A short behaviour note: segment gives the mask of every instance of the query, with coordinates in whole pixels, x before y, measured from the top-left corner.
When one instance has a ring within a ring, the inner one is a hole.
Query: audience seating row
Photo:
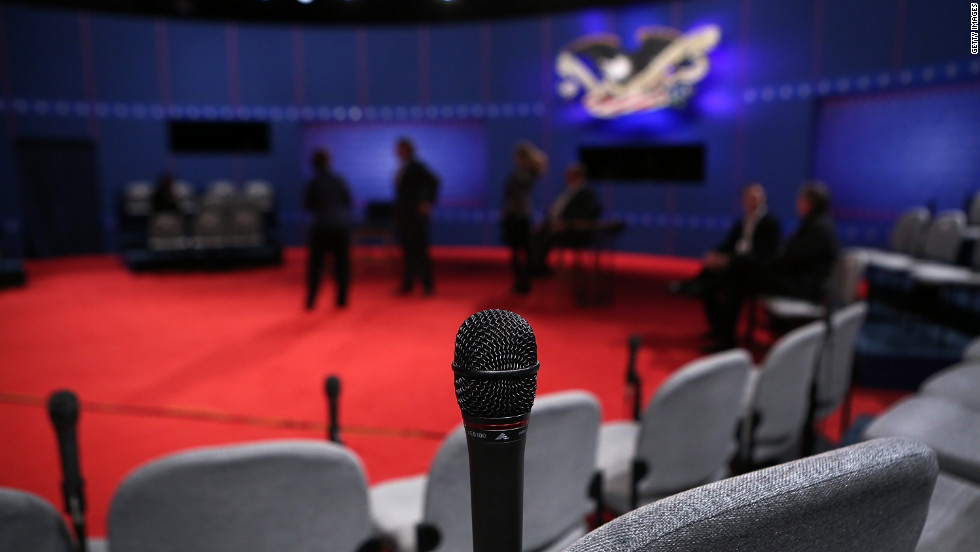
[[[899,402],[871,423],[864,432],[864,439],[898,436],[913,438],[929,446],[936,452],[940,473],[929,509],[929,514],[917,552],[960,550],[975,550],[980,548],[980,528],[975,521],[980,518],[980,407],[980,354],[975,359],[965,356],[962,362],[934,375],[924,382],[916,394]],[[977,354],[972,349],[967,348],[966,355]]]
[[[128,265],[133,269],[157,267],[215,265],[222,266],[235,263],[278,263],[281,259],[281,246],[276,237],[275,195],[272,186],[266,181],[250,180],[240,190],[230,181],[221,180],[210,183],[206,191],[198,197],[191,185],[184,181],[175,181],[174,188],[178,201],[178,211],[153,212],[153,189],[151,183],[144,181],[130,183],[124,190],[121,205],[121,229],[127,237],[124,256]]]
[[[912,552],[928,527],[927,508],[937,480],[935,452],[915,440],[893,438],[870,441],[706,485],[664,499],[628,513],[587,534],[564,549],[568,551],[648,552],[668,550],[843,551],[883,550]],[[289,442],[257,444],[180,454],[160,461],[161,466],[139,477],[174,487],[154,489],[152,494],[141,493],[134,474],[120,491],[132,512],[118,511],[114,503],[110,517],[110,539],[112,552],[163,550],[224,552],[337,550],[363,552],[384,549],[373,533],[367,514],[368,493],[355,455],[335,444]],[[0,489],[0,547],[7,552],[67,552],[73,549],[61,519],[49,504],[19,491]],[[215,482],[230,484],[231,488],[215,493]],[[186,476],[174,481],[170,476],[183,470]],[[132,525],[124,530],[118,526],[124,520]],[[452,551],[471,549],[468,542]],[[200,467],[190,463],[200,455]],[[105,551],[105,542],[94,547]],[[152,520],[139,517],[151,513]]]
[[[958,210],[942,211],[933,218],[925,207],[918,207],[905,211],[894,227],[891,236],[891,251],[864,249],[854,249],[849,252],[858,258],[868,277],[869,289],[869,300],[873,306],[888,305],[913,318],[971,333],[980,331],[980,230],[980,192],[973,200],[970,215]]]
[[[275,194],[270,182],[262,180],[247,180],[239,190],[232,181],[217,180],[210,183],[204,193],[199,195],[191,183],[178,179],[174,184],[174,191],[178,201],[179,211],[185,214],[194,214],[207,207],[220,207],[231,204],[244,203],[263,213],[272,212],[275,208]],[[123,214],[132,217],[148,217],[153,214],[152,198],[155,186],[149,181],[135,181],[128,184],[123,191],[121,207]]]
[[[679,545],[683,534],[710,542],[721,533],[748,543],[758,534],[768,535],[757,550],[877,549],[869,543],[894,537],[899,544],[886,549],[913,550],[937,470],[934,453],[917,441],[880,440],[729,479],[729,461],[734,453],[754,465],[769,464],[798,457],[807,424],[838,406],[847,392],[853,341],[867,308],[858,302],[834,314],[829,321],[814,322],[783,336],[757,368],[744,350],[728,351],[697,360],[676,371],[657,391],[639,422],[600,425],[599,402],[587,392],[573,391],[539,397],[532,410],[526,455],[524,543],[527,551],[585,550],[605,541],[607,550],[659,550],[665,544]],[[468,464],[464,431],[459,427],[444,440],[427,475],[384,482],[368,490],[360,463],[352,452],[329,443],[277,442],[210,448],[175,454],[135,470],[118,489],[109,512],[109,541],[112,551],[149,550],[163,542],[179,550],[315,550],[327,542],[336,550],[463,550],[470,543]],[[653,501],[587,536],[586,515],[600,498],[619,514]],[[808,524],[819,529],[781,532],[757,527],[804,513],[815,516]],[[859,531],[834,531],[851,521],[849,511],[870,507],[874,520]],[[938,488],[952,488],[942,503],[951,508],[963,500],[962,488],[944,475]],[[922,393],[930,395],[958,385],[936,379]],[[869,470],[876,473],[865,481],[860,474]],[[939,466],[949,464],[940,450]]]

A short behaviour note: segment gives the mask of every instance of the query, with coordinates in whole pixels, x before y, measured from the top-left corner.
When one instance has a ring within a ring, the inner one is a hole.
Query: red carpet
[[[79,433],[83,472],[87,480],[90,534],[102,535],[111,494],[128,471],[155,457],[189,447],[272,438],[322,438],[325,413],[322,379],[331,372],[342,377],[341,419],[347,443],[362,459],[371,482],[426,470],[441,437],[461,420],[454,398],[450,366],[456,329],[468,315],[486,308],[507,308],[525,316],[536,332],[540,363],[539,394],[574,388],[586,389],[600,397],[607,421],[627,416],[623,386],[627,337],[636,332],[644,337],[638,364],[648,398],[669,372],[697,357],[698,335],[704,328],[697,303],[665,293],[666,280],[693,275],[698,265],[690,260],[617,255],[616,296],[608,307],[585,309],[574,307],[565,279],[558,277],[542,282],[529,297],[511,296],[506,257],[502,250],[440,249],[436,252],[437,294],[431,298],[393,296],[396,268],[385,255],[359,255],[348,309],[333,309],[331,284],[326,282],[317,311],[302,311],[304,250],[288,251],[283,267],[221,273],[131,274],[112,256],[30,262],[28,288],[0,291],[0,417],[5,439],[0,451],[0,484],[37,493],[60,507],[60,476],[55,440],[44,407],[47,395],[60,387],[75,390],[84,405]],[[858,392],[854,415],[878,412],[900,394]]]

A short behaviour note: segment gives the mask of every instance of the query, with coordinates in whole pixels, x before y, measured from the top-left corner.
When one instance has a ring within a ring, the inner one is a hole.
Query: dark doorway
[[[97,253],[103,251],[100,204],[94,145],[88,140],[75,140],[22,139],[17,141],[17,153],[25,219],[25,252],[28,257],[39,258]]]

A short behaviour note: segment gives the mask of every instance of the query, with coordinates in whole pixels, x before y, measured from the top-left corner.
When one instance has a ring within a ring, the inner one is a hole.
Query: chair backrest
[[[913,552],[922,529],[938,471],[935,452],[915,440],[893,438],[866,442],[710,484],[660,500],[613,520],[566,548],[566,552],[653,552],[679,550],[719,551],[738,550],[793,552],[863,552],[871,550],[887,550],[891,552]]]
[[[228,221],[228,232],[233,235],[238,236],[253,237],[262,235],[262,220],[261,216],[256,208],[249,205],[240,205],[233,208],[229,214]]]
[[[228,233],[228,226],[222,209],[214,206],[207,206],[198,214],[194,220],[194,235],[196,242],[199,247],[210,248],[220,247],[224,246]]]
[[[595,397],[583,391],[571,391],[540,397],[533,406],[528,429],[525,454],[523,550],[538,550],[571,529],[583,524],[589,509],[588,487],[595,467],[600,416],[599,403]],[[472,549],[472,536],[468,457],[464,432],[460,425],[443,443],[430,469],[424,505],[423,524],[435,527],[439,534],[439,543],[433,550],[452,552]]]
[[[754,447],[752,457],[755,462],[769,461],[781,456],[797,444],[802,435],[808,412],[810,389],[816,356],[826,333],[825,322],[816,320],[781,337],[768,353],[758,374],[749,403],[752,411],[760,418],[753,434]]]
[[[962,358],[964,361],[969,360],[980,360],[980,336],[977,336],[967,344],[963,351]],[[980,243],[974,247],[980,248]]]
[[[973,252],[972,265],[975,271],[980,272],[980,240],[973,243]]]
[[[130,216],[145,216],[150,214],[152,210],[152,205],[153,185],[148,181],[134,181],[127,184],[123,192],[122,205],[123,213]]]
[[[917,255],[927,227],[931,218],[929,210],[924,207],[916,207],[902,213],[892,230],[890,238],[890,246],[893,251],[910,255]]]
[[[15,489],[0,487],[0,550],[7,552],[73,552],[74,548],[71,536],[60,515],[51,504],[36,495]]]
[[[185,242],[185,232],[183,220],[180,215],[173,213],[165,212],[152,215],[148,222],[147,241],[149,248],[153,250],[171,250],[184,248]]]
[[[236,203],[239,198],[239,194],[233,182],[226,180],[217,180],[209,183],[207,190],[201,203],[206,207],[219,207],[223,208],[228,207]]]
[[[733,437],[743,399],[742,395],[751,367],[751,358],[745,350],[732,350],[702,358],[687,364],[676,371],[660,386],[643,413],[638,437],[636,458],[645,462],[648,468],[648,475],[639,481],[638,488],[642,495],[665,495],[689,489],[709,481],[726,465],[735,451]]]
[[[174,183],[174,192],[177,198],[180,210],[185,213],[190,213],[196,211],[196,193],[193,185],[189,182],[185,180],[176,180]]]
[[[971,226],[980,226],[980,191],[979,191],[973,195],[967,215],[967,223]]]
[[[826,337],[820,356],[819,371],[815,377],[817,386],[816,405],[816,416],[818,420],[830,414],[844,401],[850,388],[855,347],[860,330],[867,315],[868,308],[866,303],[860,302],[848,306],[834,313],[831,318],[831,332]]]
[[[372,536],[365,477],[359,460],[348,450],[331,443],[311,441],[271,441],[243,445],[211,447],[180,453],[150,462],[128,475],[114,495],[109,511],[108,538],[111,552],[145,552],[151,550],[171,550],[213,552],[288,550],[292,552],[332,550],[354,552]]]
[[[846,305],[851,303],[855,300],[864,268],[864,263],[861,252],[851,251],[839,256],[829,277],[829,302],[830,306],[839,305]]]
[[[963,231],[966,225],[966,216],[961,210],[949,210],[938,214],[928,229],[923,246],[922,256],[927,259],[952,264],[956,262]]]
[[[183,222],[180,216],[174,213],[159,213],[152,216],[148,225],[148,236],[151,238],[170,238],[182,236],[184,232]]]
[[[274,190],[269,182],[264,180],[249,180],[244,183],[244,197],[247,202],[262,212],[266,212],[272,210],[275,198]]]

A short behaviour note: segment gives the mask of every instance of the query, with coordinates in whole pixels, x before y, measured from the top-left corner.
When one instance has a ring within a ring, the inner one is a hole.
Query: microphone
[[[339,444],[343,444],[340,438],[340,432],[338,418],[338,408],[340,389],[340,380],[336,375],[331,375],[325,379],[325,388],[328,404],[328,426],[327,437],[329,441]]]
[[[62,390],[51,395],[48,402],[48,412],[55,431],[58,443],[63,476],[62,487],[65,511],[71,518],[80,550],[87,550],[85,523],[84,481],[80,474],[76,430],[79,417],[79,407],[76,395],[72,391]]]
[[[474,552],[520,552],[522,547],[524,454],[527,426],[536,391],[538,364],[535,336],[528,322],[518,314],[504,310],[485,310],[471,316],[460,326],[456,339],[453,365],[455,394],[461,411],[467,440],[470,469],[471,506]]]
[[[626,375],[626,386],[628,398],[632,399],[632,413],[634,421],[639,421],[641,417],[642,400],[641,385],[641,381],[636,370],[636,362],[638,351],[641,345],[641,340],[640,336],[636,334],[632,334],[629,339],[628,343],[629,349],[629,357]]]

